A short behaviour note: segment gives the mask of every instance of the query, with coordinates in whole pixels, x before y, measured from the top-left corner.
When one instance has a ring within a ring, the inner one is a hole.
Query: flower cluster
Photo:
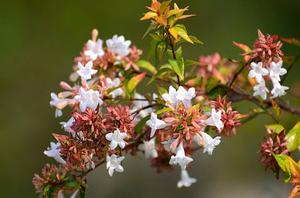
[[[261,62],[257,63],[253,62],[250,64],[251,69],[248,76],[251,78],[255,79],[256,83],[256,84],[253,89],[254,91],[253,95],[256,96],[260,96],[263,100],[267,99],[267,96],[270,91],[269,90],[266,85],[265,78],[267,77],[271,80],[273,87],[271,91],[271,99],[279,97],[284,96],[289,88],[280,84],[280,76],[286,75],[287,71],[285,68],[282,68],[283,63],[284,62],[280,61],[278,62],[271,62],[271,63],[267,68],[263,67],[263,63]]]
[[[283,53],[281,50],[282,44],[277,35],[265,35],[258,29],[258,37],[253,46],[253,49],[251,49],[247,46],[243,44],[234,42],[234,44],[246,52],[242,55],[244,55],[244,60],[251,64],[249,66],[250,70],[248,76],[252,81],[254,85],[253,89],[254,91],[253,96],[260,96],[264,100],[266,100],[269,94],[271,99],[277,98],[286,95],[286,90],[290,89],[286,86],[284,86],[280,83],[282,75],[283,76],[288,72],[283,66]],[[266,81],[271,81],[273,89],[269,90]]]
[[[186,186],[187,187],[196,181],[195,179],[188,177],[187,168],[193,160],[191,156],[195,150],[195,146],[199,146],[203,147],[203,152],[212,155],[213,151],[221,142],[221,137],[219,136],[213,137],[207,133],[205,131],[210,127],[214,128],[220,135],[229,135],[233,129],[235,127],[239,125],[239,120],[242,116],[237,112],[232,110],[231,104],[227,102],[225,98],[223,98],[222,103],[220,98],[216,101],[211,101],[204,105],[193,105],[193,100],[197,95],[194,88],[190,88],[187,90],[181,86],[176,90],[174,87],[170,86],[168,92],[163,94],[162,97],[167,107],[165,112],[160,114],[160,119],[156,113],[151,113],[151,118],[145,123],[150,129],[149,141],[144,142],[142,149],[145,153],[146,158],[162,158],[161,162],[159,163],[158,159],[152,160],[152,165],[158,167],[163,166],[167,166],[166,161],[169,161],[169,165],[178,165],[181,169],[181,179],[178,183],[178,187]],[[205,105],[211,111],[203,111]],[[155,149],[155,141],[157,145],[157,149]]]
[[[186,27],[178,22],[192,15],[185,14],[189,7],[181,9],[175,4],[172,8],[171,1],[160,2],[154,0],[142,20],[151,20],[149,31],[155,45],[153,50],[157,65],[141,58],[142,52],[123,36],[116,35],[105,41],[98,38],[98,30],[92,30],[92,38],[85,43],[79,56],[75,58],[75,62],[70,78],[71,83],[61,82],[60,86],[63,91],[51,94],[50,106],[55,107],[55,117],[62,117],[64,108],[69,107],[72,111],[64,123],[60,121],[64,134],[53,133],[55,139],[43,153],[54,160],[60,165],[45,165],[41,175],[35,175],[33,180],[37,193],[47,197],[62,197],[71,195],[75,197],[78,192],[83,198],[86,185],[86,176],[98,166],[105,164],[109,176],[125,171],[126,155],[143,155],[158,172],[173,170],[177,165],[180,169],[181,177],[177,184],[178,188],[191,186],[197,180],[189,176],[188,172],[194,159],[193,157],[200,148],[204,154],[212,155],[221,143],[221,137],[231,137],[237,134],[237,127],[241,125],[243,117],[251,119],[263,112],[276,119],[272,112],[267,111],[272,105],[300,116],[300,110],[291,107],[282,101],[266,100],[270,92],[271,99],[285,95],[288,87],[282,85],[281,77],[288,73],[283,66],[284,57],[281,49],[282,45],[277,36],[263,35],[259,30],[259,37],[255,42],[253,50],[241,43],[233,43],[244,50],[244,62],[224,58],[218,53],[210,55],[201,55],[198,61],[184,60],[182,48],[177,46],[182,42],[201,43],[197,38],[188,34]],[[298,138],[300,129],[300,122],[287,137],[283,126],[277,125],[268,128],[268,134],[261,146],[261,160],[266,169],[270,169],[278,176],[280,170],[289,170],[280,164],[290,151],[297,149],[300,145]],[[251,109],[251,115],[244,115],[233,109],[233,103],[246,100],[258,105],[262,109]],[[294,173],[291,181],[295,186],[295,194],[299,194],[300,172]],[[243,70],[249,66],[250,70],[248,74],[249,80]],[[254,86],[254,96],[246,93]],[[270,81],[274,88],[269,92],[268,85]],[[256,96],[260,96],[264,100],[259,100]],[[148,86],[155,82],[155,86]],[[159,64],[167,60],[163,65]]]

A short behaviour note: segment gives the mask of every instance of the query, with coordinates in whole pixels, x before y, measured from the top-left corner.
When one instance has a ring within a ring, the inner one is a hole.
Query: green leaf
[[[167,48],[166,42],[165,41],[161,41],[157,43],[155,50],[155,57],[157,62],[160,63],[161,63],[164,57],[165,52]]]
[[[127,86],[127,90],[130,94],[133,93],[133,92],[136,88],[138,84],[142,81],[146,74],[145,72],[143,73],[142,73],[133,77],[128,81]]]
[[[173,71],[178,75],[180,80],[183,81],[184,79],[184,61],[185,60],[181,59],[177,61],[173,59],[169,59],[169,63],[171,66]]]
[[[181,59],[182,59],[182,53],[183,55],[182,48],[183,47],[179,47],[175,52],[175,55],[178,60]],[[168,49],[167,52],[168,57],[171,59],[173,59],[173,53],[171,49]]]
[[[169,71],[172,71],[172,69],[171,65],[167,64],[163,65],[159,68],[159,69],[156,74],[152,76],[152,77],[148,82],[146,85],[147,86],[151,84],[153,81],[154,83],[154,80],[160,77],[161,77]]]
[[[281,169],[282,169],[283,172],[287,172],[290,173],[290,170],[288,164],[288,156],[283,154],[273,154],[273,155]]]
[[[180,25],[179,24],[169,29],[169,33],[177,40],[179,40],[179,37],[190,43],[194,44],[194,43],[190,37],[188,35],[185,27],[186,26]]]
[[[271,130],[278,134],[284,130],[285,130],[283,126],[279,124],[270,124],[272,125],[267,125],[265,126],[266,128]]]
[[[157,111],[156,112],[157,116],[158,115],[168,112],[172,111],[172,109],[168,107],[166,107]]]
[[[287,143],[288,141],[287,148],[290,153],[291,152],[297,150],[300,144],[300,122],[298,122],[287,134]]]
[[[202,45],[205,44],[201,41],[195,36],[189,36],[190,38],[193,42],[193,43]]]
[[[185,61],[186,65],[189,66],[198,66],[199,64],[199,62],[194,60],[189,60],[189,59]]]
[[[135,63],[141,68],[145,69],[154,74],[158,72],[157,71],[155,67],[149,62],[145,60],[140,60]]]
[[[150,114],[149,116],[147,116],[140,120],[136,126],[135,127],[135,131],[138,135],[139,134],[143,132],[143,129],[146,123],[150,118]]]
[[[285,174],[284,175],[284,181],[287,182],[290,180],[291,176],[291,172],[290,168],[289,157],[287,155],[281,154],[275,155],[277,154],[273,154],[273,156],[277,162],[277,163],[281,169]]]
[[[277,155],[273,154],[273,155],[282,171],[287,174],[284,175],[285,179],[285,182],[288,182],[290,180],[291,176],[295,177],[299,177],[300,175],[300,169],[299,164],[294,161],[290,156],[283,154],[279,154]]]

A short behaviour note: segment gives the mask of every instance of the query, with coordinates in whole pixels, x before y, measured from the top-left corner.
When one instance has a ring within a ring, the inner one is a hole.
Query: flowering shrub
[[[188,172],[194,160],[192,156],[200,149],[210,156],[221,143],[223,137],[229,138],[237,134],[237,127],[260,114],[264,113],[272,117],[277,124],[265,126],[268,133],[261,145],[261,161],[266,169],[271,169],[278,179],[281,172],[286,182],[290,182],[294,187],[289,196],[293,197],[300,194],[300,165],[291,158],[291,154],[298,149],[300,142],[300,123],[288,132],[278,123],[281,110],[300,115],[300,110],[278,98],[284,96],[289,89],[284,83],[284,79],[297,60],[286,59],[281,49],[284,42],[300,46],[297,39],[281,38],[277,36],[265,35],[260,31],[252,49],[244,44],[234,42],[234,44],[243,50],[243,60],[239,61],[221,57],[219,53],[200,57],[198,61],[186,60],[183,55],[182,43],[203,44],[194,36],[190,36],[185,26],[179,22],[194,15],[186,14],[188,8],[179,8],[176,3],[172,6],[170,1],[161,2],[154,0],[141,20],[152,21],[145,35],[153,39],[152,59],[146,60],[141,58],[142,52],[123,36],[115,35],[104,43],[98,36],[98,31],[93,29],[91,40],[87,41],[75,62],[70,79],[71,83],[60,82],[61,91],[57,94],[51,93],[50,105],[55,108],[55,116],[60,117],[66,107],[71,109],[70,120],[61,123],[65,133],[61,134],[53,134],[55,141],[50,143],[50,147],[44,151],[45,155],[57,161],[58,165],[45,165],[41,175],[34,175],[33,182],[37,193],[45,197],[84,196],[87,185],[86,176],[99,166],[105,163],[109,176],[123,172],[125,168],[126,154],[135,155],[142,153],[159,172],[171,170],[178,165],[182,176],[176,187],[189,187],[197,180],[189,176]],[[243,114],[233,109],[232,104],[244,100],[254,103],[257,107]],[[143,91],[142,87],[149,87],[148,92]],[[289,65],[288,69],[283,68],[284,64]],[[153,58],[156,63],[150,63]]]

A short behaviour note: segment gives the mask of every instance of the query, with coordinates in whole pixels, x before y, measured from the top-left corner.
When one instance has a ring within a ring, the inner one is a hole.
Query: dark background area
[[[0,58],[1,62],[0,79],[0,130],[1,136],[0,153],[1,157],[0,168],[0,175],[1,197],[36,197],[31,181],[34,172],[39,172],[44,164],[50,161],[42,152],[53,138],[50,133],[60,131],[59,122],[64,119],[54,119],[54,109],[49,108],[50,92],[59,90],[58,83],[62,80],[67,80],[70,72],[74,57],[78,54],[82,46],[89,38],[91,29],[95,27],[99,29],[101,38],[106,39],[115,34],[123,35],[146,52],[149,41],[140,39],[148,26],[148,22],[140,22],[139,19],[145,11],[145,6],[149,5],[150,1],[133,0],[127,1],[90,0],[84,1],[35,0],[17,1],[1,1],[0,12]],[[259,161],[259,145],[265,132],[263,126],[273,121],[261,115],[257,120],[249,123],[239,128],[238,135],[229,139],[223,139],[222,143],[211,157],[198,152],[190,174],[197,178],[198,182],[188,189],[177,189],[176,184],[179,177],[179,169],[171,173],[157,174],[142,157],[136,158],[127,157],[124,163],[125,172],[110,178],[103,166],[89,178],[88,197],[128,197],[132,198],[199,197],[247,197],[287,197],[290,186],[286,185],[281,181],[277,181],[270,172],[264,172],[263,168]],[[185,46],[185,55],[190,59],[197,59],[199,55],[211,53],[217,51],[226,57],[239,59],[240,50],[232,45],[232,40],[252,44],[256,37],[256,32],[259,27],[263,32],[274,33],[288,37],[300,37],[300,0],[250,0],[246,1],[236,0],[176,0],[181,7],[190,5],[190,12],[198,15],[185,22],[191,34],[198,36],[206,44],[202,46]],[[298,81],[300,69],[296,66],[286,82],[289,86]],[[296,117],[284,116],[282,120],[288,129],[297,121]],[[249,108],[249,104],[244,103],[242,109],[245,113]],[[293,53],[297,53],[296,49],[290,48]]]

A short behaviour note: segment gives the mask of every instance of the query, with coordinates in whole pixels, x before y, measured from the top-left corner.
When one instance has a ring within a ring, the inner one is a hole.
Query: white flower
[[[147,125],[151,128],[151,132],[150,137],[153,137],[157,129],[161,129],[165,127],[166,127],[166,123],[163,121],[158,119],[156,114],[152,112],[151,115],[151,119],[146,122],[146,126]]]
[[[96,109],[98,105],[102,105],[103,103],[103,102],[100,97],[100,93],[98,91],[90,90],[87,91],[81,87],[79,91],[79,95],[75,96],[75,98],[80,104],[80,109],[83,113],[86,109],[86,108],[90,108],[94,110]]]
[[[283,96],[286,94],[286,90],[287,90],[290,88],[286,86],[282,86],[279,82],[275,81],[274,83],[273,81],[273,86],[274,86],[272,90],[271,91],[272,97],[270,98],[275,98]]]
[[[265,84],[265,81],[264,80],[260,81],[257,85],[255,85],[253,89],[254,91],[253,96],[260,96],[264,101],[267,97],[267,93],[269,93],[269,91]]]
[[[79,61],[78,66],[79,70],[77,72],[80,77],[85,80],[88,80],[92,78],[92,74],[93,75],[97,73],[97,70],[92,69],[93,67],[93,62],[91,61],[89,61],[84,67]]]
[[[177,93],[176,89],[172,86],[169,87],[169,92],[162,95],[162,98],[172,106],[174,107],[177,105],[177,101],[178,102],[176,97]]]
[[[156,158],[158,155],[155,145],[155,138],[153,138],[149,141],[143,141],[143,144],[139,146],[139,149],[143,150],[145,152],[145,156],[147,159],[150,158]]]
[[[214,107],[211,112],[211,113],[210,117],[206,120],[205,121],[206,124],[210,126],[213,126],[218,127],[216,128],[220,131],[223,129],[224,125],[222,121],[221,120],[222,114],[221,110],[217,112],[216,111]]]
[[[119,128],[118,130],[117,128],[113,133],[109,133],[105,136],[108,141],[110,141],[110,149],[113,150],[119,145],[120,148],[123,149],[125,147],[126,143],[127,142],[123,140],[126,138],[127,138],[127,134],[125,133],[120,132]]]
[[[180,87],[178,88],[176,97],[178,101],[182,102],[186,108],[190,107],[191,105],[191,100],[196,96],[195,93],[195,88],[189,88],[187,92],[182,86],[178,86]]]
[[[177,186],[178,188],[185,187],[189,187],[198,180],[189,176],[187,171],[184,169],[182,170],[181,171],[181,179],[182,180],[178,181]]]
[[[106,42],[107,48],[113,52],[121,56],[127,56],[129,53],[130,52],[129,47],[131,45],[131,41],[127,40],[126,42],[124,36],[122,36],[114,35],[112,39],[108,39]]]
[[[87,56],[93,61],[97,59],[97,57],[102,57],[104,55],[104,51],[102,47],[103,43],[104,42],[100,39],[98,39],[97,42],[95,42],[91,40],[88,41],[86,46],[87,48],[86,52],[85,50],[84,53]]]
[[[189,163],[193,161],[194,160],[190,157],[187,157],[185,154],[184,147],[183,149],[183,144],[181,143],[177,149],[176,155],[171,156],[171,158],[169,162],[170,165],[178,165],[182,168],[180,169],[186,169],[186,167]]]
[[[124,171],[124,169],[121,164],[122,160],[126,159],[125,158],[124,156],[118,157],[118,156],[114,154],[110,156],[108,155],[107,154],[106,161],[106,167],[108,170],[109,175],[112,176],[113,176],[114,171],[119,172],[120,172],[120,173]]]
[[[61,157],[60,150],[60,146],[61,146],[59,142],[57,143],[51,142],[50,144],[50,148],[49,146],[48,149],[44,151],[44,154],[55,159],[58,162],[62,164],[66,164],[65,160]]]
[[[72,116],[67,122],[61,122],[59,123],[63,126],[62,127],[65,131],[70,133],[74,131],[71,129],[71,128],[75,120]]]
[[[191,100],[196,96],[195,93],[195,88],[191,88],[187,91],[181,86],[179,87],[177,91],[176,90],[173,86],[170,86],[169,89],[169,93],[166,93],[162,95],[163,99],[167,102],[173,107],[176,107],[178,103],[183,103],[186,108],[190,107],[191,105]]]
[[[263,80],[263,76],[265,76],[269,74],[269,71],[265,68],[263,68],[263,63],[261,62],[257,63],[253,62],[250,64],[251,68],[251,69],[248,75],[251,78],[255,78],[257,82],[259,82]]]
[[[115,78],[113,81],[111,78],[107,77],[106,80],[106,85],[108,89],[115,88],[117,88],[117,89],[114,90],[110,92],[110,94],[112,97],[113,98],[114,98],[123,94],[123,92],[122,88],[118,88],[116,87],[119,87],[121,83],[120,79],[119,78]]]
[[[62,116],[62,112],[61,110],[68,104],[69,100],[70,99],[66,99],[60,98],[54,93],[50,93],[51,97],[50,106],[56,107],[55,116],[56,117],[60,117]]]
[[[272,62],[271,63],[269,69],[269,75],[273,82],[274,81],[278,81],[279,83],[280,79],[280,76],[282,76],[286,74],[287,72],[288,71],[284,68],[282,68],[283,61],[279,61],[278,63]]]
[[[221,142],[221,138],[222,137],[218,136],[214,138],[211,137],[211,136],[204,132],[201,132],[202,139],[204,143],[204,148],[203,153],[207,153],[206,152],[210,155],[212,155],[213,151],[217,145],[218,146]]]

